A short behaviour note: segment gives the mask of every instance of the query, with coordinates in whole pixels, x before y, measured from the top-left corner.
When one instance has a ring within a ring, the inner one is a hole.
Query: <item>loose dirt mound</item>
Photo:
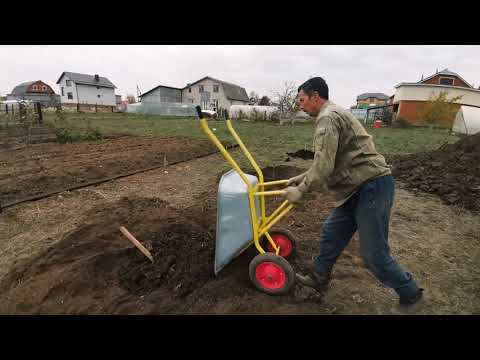
[[[314,152],[307,150],[302,149],[292,153],[287,153],[288,156],[291,157],[304,159],[306,160],[315,158],[314,157]],[[289,160],[290,159],[286,160],[289,161]]]
[[[446,204],[460,206],[472,211],[480,211],[480,133],[462,139],[455,143],[447,145],[437,150],[429,152],[402,156],[391,157],[394,176],[403,181],[408,189],[418,190],[439,195]]]
[[[262,170],[264,176],[264,180],[266,181],[285,180],[298,175],[305,171],[295,167],[283,165],[272,167],[267,167]],[[256,175],[255,171],[249,173]]]
[[[215,214],[211,212],[201,213],[198,208],[181,212],[169,207],[166,203],[152,199],[124,199],[120,201],[94,210],[87,215],[88,222],[68,235],[64,240],[29,262],[19,266],[0,283],[0,292],[6,296],[0,307],[0,313],[59,313],[66,314],[89,313],[121,313],[133,307],[138,311],[148,305],[139,303],[142,295],[149,294],[154,288],[169,291],[169,300],[177,296],[184,296],[202,285],[213,276],[213,259]],[[142,243],[151,248],[156,260],[153,265],[118,231],[120,225],[125,225]]]
[[[180,223],[164,229],[149,241],[153,258],[158,260],[154,263],[146,262],[144,255],[137,251],[129,253],[130,262],[119,270],[120,286],[137,295],[144,295],[149,293],[161,286],[165,286],[174,291],[178,291],[178,295],[182,297],[187,295],[197,288],[199,288],[212,277],[212,270],[214,259],[214,235],[200,226]]]
[[[158,199],[128,198],[96,208],[85,214],[84,224],[68,234],[64,239],[38,256],[16,266],[0,283],[0,314],[109,314],[226,313],[285,312],[298,313],[319,312],[318,301],[304,297],[296,298],[293,293],[279,299],[257,292],[248,278],[248,264],[257,253],[255,248],[251,247],[227,266],[216,278],[213,273],[216,219],[215,191],[210,191],[199,197],[196,205],[184,210],[173,209]],[[305,210],[293,213],[287,221],[292,230],[301,228],[303,233],[318,231],[318,224],[307,224],[313,212],[316,218],[324,218],[330,204],[314,200],[305,206]],[[118,230],[123,225],[152,252],[155,260],[152,265]],[[285,178],[301,170],[288,167],[276,167],[276,178]],[[299,252],[317,246],[316,243],[298,243]],[[291,262],[295,269],[306,269],[308,258],[306,263]],[[279,200],[270,204],[270,208],[279,205]]]

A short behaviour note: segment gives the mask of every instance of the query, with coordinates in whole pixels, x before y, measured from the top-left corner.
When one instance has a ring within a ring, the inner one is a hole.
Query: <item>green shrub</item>
[[[98,128],[92,129],[94,128],[88,128],[82,136],[83,140],[88,141],[90,141],[101,140],[103,137],[101,133]]]

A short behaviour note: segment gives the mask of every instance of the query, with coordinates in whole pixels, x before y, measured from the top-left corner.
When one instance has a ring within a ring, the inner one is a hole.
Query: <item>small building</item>
[[[381,93],[364,93],[358,96],[357,97],[357,104],[356,108],[358,109],[367,108],[370,106],[378,106],[385,105],[388,103],[389,97],[388,95]]]
[[[120,95],[115,95],[116,104],[117,110],[121,110],[122,106],[122,96]]]
[[[38,103],[45,107],[57,106],[60,102],[60,98],[53,90],[49,85],[40,80],[35,81],[31,81],[22,83],[14,87],[14,88],[10,94],[7,94],[7,100],[12,100],[16,101],[21,100],[29,100],[33,102]]]
[[[445,69],[424,79],[423,76],[419,82],[403,82],[395,86],[395,92],[393,102],[393,111],[397,119],[401,118],[413,124],[420,124],[422,120],[418,118],[418,113],[423,104],[429,101],[432,97],[437,95],[442,91],[447,92],[447,98],[450,99],[461,95],[461,98],[453,103],[456,105],[455,113],[463,105],[475,107],[480,107],[480,90],[476,89],[459,75],[447,69]],[[450,118],[446,119],[439,119],[438,124],[451,127],[456,116]]]
[[[250,102],[246,91],[243,87],[207,76],[181,88],[172,87],[160,85],[140,95],[141,103],[184,103],[201,105],[203,110],[217,110],[222,108],[227,110],[233,105],[246,105]]]
[[[182,103],[182,89],[180,88],[171,87],[167,86],[160,85],[144,93],[139,96],[142,103]]]
[[[115,93],[116,86],[108,79],[97,74],[93,75],[69,72],[63,72],[56,83],[59,87],[62,106],[76,107],[79,109],[90,111],[113,111],[117,104]]]

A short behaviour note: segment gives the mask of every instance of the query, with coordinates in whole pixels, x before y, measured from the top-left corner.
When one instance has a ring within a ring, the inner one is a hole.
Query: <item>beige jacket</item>
[[[311,190],[329,190],[335,193],[335,206],[340,206],[348,200],[364,182],[379,177],[391,174],[390,168],[387,164],[384,157],[376,151],[372,136],[368,134],[360,122],[353,115],[331,101],[327,101],[316,118],[316,124],[313,143],[315,151],[313,163],[307,172],[305,177],[298,187],[302,193]]]

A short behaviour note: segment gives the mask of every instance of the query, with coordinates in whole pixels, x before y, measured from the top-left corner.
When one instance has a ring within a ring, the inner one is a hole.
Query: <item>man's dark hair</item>
[[[328,86],[323,78],[319,77],[315,77],[310,79],[305,82],[298,88],[298,92],[302,91],[302,90],[310,97],[315,94],[313,93],[317,92],[320,97],[326,100],[330,99],[329,98],[329,91]]]

